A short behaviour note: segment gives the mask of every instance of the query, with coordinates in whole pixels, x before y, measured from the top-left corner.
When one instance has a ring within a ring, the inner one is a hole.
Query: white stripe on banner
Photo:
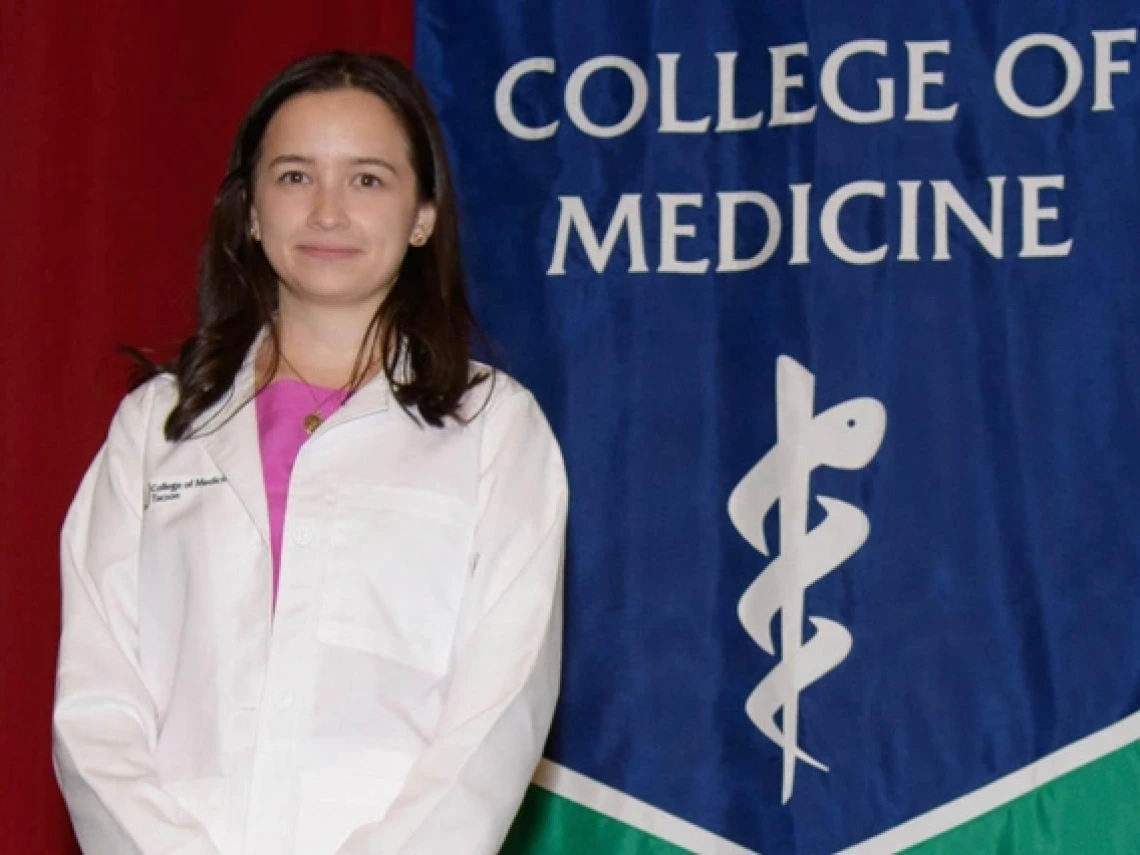
[[[540,764],[533,779],[534,784],[553,793],[674,845],[702,855],[758,855],[758,853],[735,844],[708,831],[576,772],[543,759]]]
[[[1064,775],[1140,740],[1140,712],[1126,718],[1114,725],[1075,742],[1044,758],[1007,776],[868,840],[842,851],[839,855],[891,855],[936,837],[983,815],[1057,779]]]
[[[1077,741],[1042,759],[1007,776],[894,828],[842,851],[837,855],[892,855],[936,837],[998,808],[1079,768],[1140,741],[1140,713],[1136,713],[1110,727]],[[759,855],[754,852],[628,795],[543,758],[533,780],[535,785],[644,832],[701,855]]]

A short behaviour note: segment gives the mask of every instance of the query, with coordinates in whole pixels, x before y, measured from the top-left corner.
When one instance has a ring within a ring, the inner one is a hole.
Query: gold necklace
[[[314,399],[315,406],[313,410],[304,416],[302,423],[307,435],[312,435],[325,421],[320,411],[323,405],[344,389],[335,389],[319,401],[313,390],[313,385],[308,382],[282,352],[278,351],[280,358],[305,386],[310,395]]]

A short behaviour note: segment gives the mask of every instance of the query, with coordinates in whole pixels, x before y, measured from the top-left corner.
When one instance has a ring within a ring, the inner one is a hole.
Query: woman
[[[335,53],[304,60],[281,73],[256,100],[240,130],[213,214],[199,287],[199,327],[177,356],[124,400],[69,512],[62,535],[63,624],[54,719],[55,766],[81,845],[88,855],[378,855],[477,855],[497,853],[539,758],[557,695],[560,648],[561,573],[568,490],[557,444],[533,397],[512,379],[469,363],[470,314],[461,272],[456,211],[441,135],[424,92],[408,72],[391,59]]]

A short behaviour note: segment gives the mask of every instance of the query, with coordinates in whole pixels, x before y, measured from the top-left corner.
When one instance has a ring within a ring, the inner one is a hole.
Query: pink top
[[[256,408],[261,456],[267,499],[273,567],[273,603],[275,607],[280,574],[281,545],[291,473],[300,448],[308,438],[304,425],[305,416],[317,410],[325,420],[339,408],[347,396],[344,391],[312,386],[294,379],[280,379],[267,387],[256,396]]]

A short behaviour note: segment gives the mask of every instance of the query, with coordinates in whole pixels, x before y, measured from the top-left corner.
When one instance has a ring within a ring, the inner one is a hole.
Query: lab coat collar
[[[341,424],[369,415],[384,411],[389,408],[392,395],[390,383],[382,371],[365,383],[319,427],[313,436],[317,436]],[[396,377],[402,377],[403,359],[397,365]]]
[[[265,543],[269,545],[269,525],[256,412],[252,402],[256,394],[255,358],[268,332],[268,327],[261,329],[250,347],[229,391],[222,401],[204,415],[198,433],[215,464],[235,491]],[[382,372],[362,386],[314,433],[316,437],[346,422],[388,410],[392,396],[391,387],[387,377]],[[406,378],[409,368],[406,348],[402,348],[394,374],[398,380]]]
[[[268,331],[263,327],[250,347],[229,391],[219,404],[204,415],[198,433],[215,464],[226,478],[229,485],[236,493],[266,545],[270,543],[268,513],[255,406],[251,403],[256,393],[254,363],[255,357]]]

